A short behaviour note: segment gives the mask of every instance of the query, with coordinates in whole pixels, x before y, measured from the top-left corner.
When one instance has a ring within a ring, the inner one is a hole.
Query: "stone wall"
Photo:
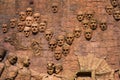
[[[82,25],[76,18],[77,12],[80,10],[86,11],[90,10],[94,10],[95,12],[95,18],[98,20],[103,19],[103,18],[107,20],[108,28],[106,31],[101,31],[99,27],[94,32],[91,40],[89,41],[88,41],[84,38],[84,34],[82,31],[81,37],[75,39],[71,47],[71,49],[70,53],[67,57],[63,57],[60,61],[57,61],[54,59],[53,52],[49,50],[47,42],[45,39],[44,34],[40,33],[39,34],[35,36],[31,35],[31,37],[27,38],[22,37],[24,43],[28,42],[28,45],[34,37],[35,39],[39,40],[37,41],[41,40],[42,45],[41,45],[43,49],[42,54],[41,56],[33,56],[31,50],[24,50],[26,51],[19,50],[15,50],[14,47],[7,43],[2,43],[3,39],[3,38],[5,35],[0,32],[1,44],[2,44],[7,48],[10,52],[17,53],[17,55],[29,55],[31,59],[31,65],[30,67],[34,70],[39,72],[40,73],[46,73],[46,63],[50,61],[52,61],[55,63],[62,63],[64,71],[63,71],[63,74],[65,74],[69,75],[69,73],[65,72],[71,70],[69,71],[75,72],[79,70],[77,59],[75,55],[76,54],[81,55],[94,54],[98,57],[101,58],[105,58],[109,65],[114,69],[119,69],[120,65],[120,21],[116,22],[112,16],[107,14],[105,10],[105,6],[109,4],[110,4],[110,0],[55,0],[57,1],[53,0],[0,0],[0,24],[4,23],[8,23],[10,18],[17,17],[19,16],[17,15],[19,11],[25,11],[27,7],[32,7],[34,10],[34,12],[40,12],[42,16],[40,17],[43,18],[47,18],[48,23],[47,28],[52,28],[52,29],[54,32],[54,37],[56,37],[60,34],[64,34],[67,32],[71,32],[75,26],[80,25],[78,26],[82,26]],[[52,13],[51,8],[52,1],[53,2],[57,2],[58,4],[58,13]],[[116,72],[116,80],[118,80],[118,77]]]

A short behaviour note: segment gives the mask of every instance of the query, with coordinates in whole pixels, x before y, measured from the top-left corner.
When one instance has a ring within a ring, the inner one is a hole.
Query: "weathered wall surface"
[[[79,70],[77,59],[75,55],[76,54],[80,55],[78,54],[86,55],[90,53],[90,54],[94,54],[98,57],[101,58],[105,58],[106,56],[106,60],[110,66],[114,69],[119,69],[120,65],[120,21],[115,21],[112,16],[107,14],[104,8],[105,8],[106,5],[110,4],[110,1],[108,0],[56,0],[58,3],[58,13],[52,13],[51,9],[51,5],[54,0],[0,0],[0,24],[4,23],[8,23],[10,18],[14,17],[18,17],[17,13],[20,11],[25,11],[28,6],[29,8],[29,6],[33,8],[35,12],[40,12],[42,16],[42,18],[47,17],[48,23],[47,28],[52,28],[52,29],[54,32],[54,37],[56,37],[60,34],[65,34],[65,32],[68,32],[73,30],[74,26],[78,25],[81,26],[82,26],[80,22],[76,19],[77,12],[80,10],[86,11],[90,10],[94,10],[95,12],[95,17],[98,21],[99,20],[102,18],[106,19],[107,20],[108,28],[106,31],[101,31],[99,27],[94,32],[91,40],[89,41],[87,41],[84,37],[83,31],[80,38],[76,38],[72,44],[70,54],[66,57],[62,56],[64,57],[59,61],[57,61],[54,59],[53,52],[49,50],[48,45],[43,33],[39,33],[39,34],[35,36],[31,35],[30,37],[26,39],[27,38],[22,37],[22,39],[24,43],[28,42],[27,46],[28,45],[29,47],[29,44],[33,38],[37,39],[39,41],[40,39],[42,44],[41,46],[43,47],[42,56],[33,56],[30,54],[32,54],[31,50],[27,50],[23,51],[22,50],[16,51],[13,46],[12,46],[8,43],[4,43],[4,46],[11,52],[16,53],[19,55],[30,55],[31,58],[31,68],[40,73],[46,73],[46,63],[50,61],[52,61],[55,63],[62,63],[64,71],[62,72],[65,74],[70,75],[64,72],[68,70],[75,72]],[[1,31],[0,33],[1,43],[2,45],[3,38],[7,34],[3,34]],[[117,78],[117,73],[116,76]]]

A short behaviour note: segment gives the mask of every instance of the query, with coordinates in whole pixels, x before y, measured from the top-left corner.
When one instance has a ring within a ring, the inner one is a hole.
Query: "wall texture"
[[[81,37],[75,39],[71,47],[71,49],[70,53],[67,57],[63,57],[61,60],[57,61],[54,59],[53,52],[49,50],[48,45],[43,33],[39,33],[39,34],[35,36],[32,35],[28,38],[24,38],[22,35],[22,44],[28,46],[33,38],[39,41],[41,41],[42,44],[41,45],[43,49],[42,52],[42,56],[33,56],[31,50],[15,50],[13,46],[8,43],[3,43],[3,40],[5,36],[10,36],[6,34],[3,34],[0,30],[0,38],[1,44],[5,46],[9,51],[9,52],[16,53],[18,54],[16,55],[29,55],[31,59],[31,64],[30,68],[41,73],[46,73],[46,63],[50,61],[52,61],[55,63],[62,63],[64,71],[63,70],[63,74],[66,74],[70,76],[69,73],[65,72],[65,71],[69,70],[73,72],[75,72],[79,70],[77,59],[75,55],[76,54],[81,55],[94,54],[99,58],[105,58],[108,64],[115,70],[120,68],[120,21],[115,21],[112,16],[107,14],[105,10],[105,6],[111,3],[110,2],[109,0],[56,0],[57,2],[58,2],[58,13],[52,13],[51,9],[51,5],[55,0],[6,0],[0,0],[0,24],[5,23],[9,23],[9,19],[13,18],[14,17],[18,17],[18,15],[17,15],[19,11],[25,11],[27,7],[32,7],[34,10],[34,12],[40,12],[42,16],[40,17],[43,18],[47,18],[47,24],[48,22],[47,28],[52,28],[52,29],[54,32],[54,37],[56,37],[60,34],[65,34],[65,32],[68,32],[73,30],[74,26],[78,26],[76,25],[82,26],[82,25],[76,18],[77,12],[80,10],[86,11],[90,10],[94,10],[95,12],[95,17],[98,21],[99,20],[102,18],[106,19],[107,21],[108,29],[105,31],[101,31],[99,27],[94,32],[91,40],[89,41],[88,41],[84,38],[84,34],[82,31]],[[115,72],[116,80],[118,80],[118,76]],[[9,31],[9,35],[12,31],[12,29],[10,33]]]

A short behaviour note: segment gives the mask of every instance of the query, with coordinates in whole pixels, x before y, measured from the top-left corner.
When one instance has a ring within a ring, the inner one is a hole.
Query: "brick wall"
[[[80,38],[74,40],[73,44],[71,47],[71,51],[69,55],[65,58],[61,58],[63,59],[60,61],[56,61],[53,56],[53,52],[49,51],[48,50],[48,45],[45,39],[43,34],[39,33],[40,34],[33,38],[35,38],[39,40],[38,37],[43,39],[41,41],[43,45],[41,46],[45,49],[42,53],[42,56],[34,57],[32,57],[31,62],[31,68],[42,73],[42,72],[46,72],[46,63],[51,60],[55,62],[55,63],[59,62],[63,64],[64,68],[64,70],[70,70],[74,72],[76,72],[78,69],[78,65],[77,60],[75,55],[74,57],[74,53],[77,52],[77,54],[87,55],[89,53],[95,54],[98,57],[102,58],[106,57],[106,61],[109,63],[112,68],[117,69],[120,67],[119,63],[120,59],[120,40],[120,21],[118,22],[115,21],[112,16],[108,15],[104,9],[106,5],[110,4],[110,1],[108,0],[56,0],[58,2],[59,4],[59,8],[58,13],[55,13],[55,14],[51,12],[51,5],[55,0],[5,0],[0,0],[0,24],[7,22],[8,24],[9,19],[15,16],[16,18],[17,16],[16,14],[20,11],[24,11],[28,6],[33,7],[35,12],[38,11],[42,14],[42,17],[47,17],[48,21],[48,28],[52,28],[54,32],[54,37],[58,37],[56,36],[62,33],[64,35],[67,30],[68,32],[73,30],[74,26],[79,25],[81,26],[81,23],[76,19],[76,15],[79,10],[87,11],[88,10],[94,10],[95,12],[95,17],[98,20],[102,18],[104,18],[107,20],[108,28],[106,31],[101,31],[99,27],[94,31],[92,39],[89,41],[85,40],[83,32]],[[7,43],[7,48],[9,48],[9,50],[15,52],[20,55],[23,54],[32,54],[31,51],[16,51],[12,48],[8,46],[12,46],[8,44]],[[4,37],[4,36],[1,32],[1,37]],[[29,38],[30,40],[34,37],[33,36]],[[2,40],[4,38],[0,39]],[[70,64],[65,64],[68,63]]]

